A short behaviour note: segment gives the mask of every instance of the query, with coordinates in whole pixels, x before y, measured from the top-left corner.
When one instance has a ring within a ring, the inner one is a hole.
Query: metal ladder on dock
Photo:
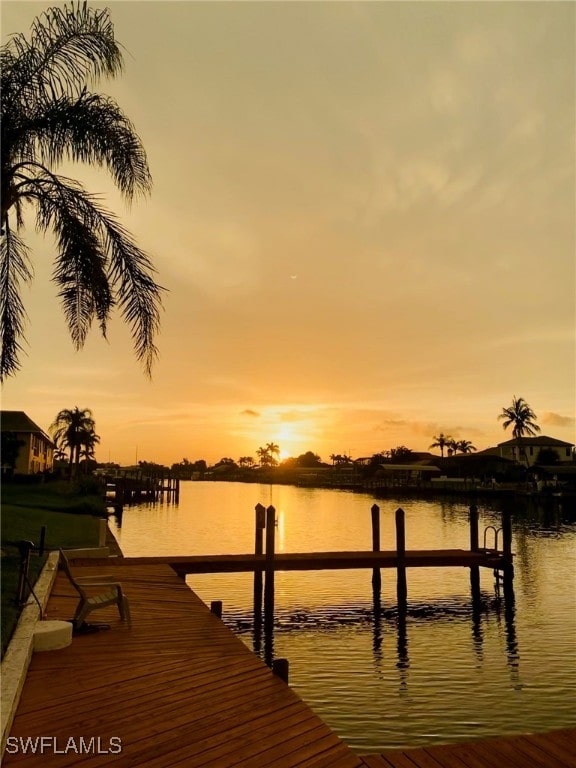
[[[487,553],[492,553],[498,555],[503,554],[503,550],[500,550],[498,544],[499,535],[502,534],[502,527],[497,528],[493,525],[489,525],[484,528],[483,543],[483,551]],[[498,594],[500,591],[500,586],[503,579],[503,575],[498,568],[494,568],[493,573],[495,580],[495,587]],[[494,548],[487,547],[487,538],[490,531],[492,531],[494,535]]]

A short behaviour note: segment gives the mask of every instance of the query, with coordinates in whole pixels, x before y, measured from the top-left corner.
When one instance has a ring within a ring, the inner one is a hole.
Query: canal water
[[[290,686],[356,751],[366,753],[393,747],[417,746],[576,726],[576,519],[572,509],[551,500],[544,504],[507,501],[513,512],[514,600],[506,600],[497,592],[493,572],[481,568],[481,607],[472,606],[468,568],[408,569],[408,612],[405,625],[397,620],[395,570],[382,570],[381,610],[375,614],[370,570],[276,573],[274,655],[290,660]],[[406,549],[469,548],[468,506],[466,501],[378,500],[369,495],[334,490],[219,482],[182,482],[179,504],[164,502],[126,507],[121,521],[112,517],[109,524],[126,556],[253,553],[255,504],[272,505],[277,509],[276,552],[297,552],[371,549],[371,505],[377,501],[381,509],[381,548],[395,549],[394,515],[399,505],[406,511]],[[188,584],[204,601],[223,600],[225,622],[254,650],[253,577],[249,574],[188,575]],[[481,544],[486,526],[499,526],[502,502],[479,503]]]

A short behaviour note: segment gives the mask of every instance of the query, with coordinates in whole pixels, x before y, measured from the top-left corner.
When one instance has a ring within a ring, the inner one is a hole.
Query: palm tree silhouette
[[[79,462],[82,457],[85,461],[85,472],[88,472],[88,462],[95,459],[95,450],[96,446],[100,441],[100,436],[96,434],[93,427],[88,429],[83,430],[79,436],[80,445],[80,449],[77,453],[77,462]]]
[[[459,451],[463,454],[469,454],[473,451],[476,451],[476,447],[472,445],[471,441],[467,440],[460,440],[454,442],[454,448],[455,452]]]
[[[72,409],[63,409],[58,413],[54,422],[49,428],[56,444],[60,448],[65,448],[69,450],[69,471],[71,477],[73,465],[78,465],[83,446],[92,444],[92,448],[99,439],[95,432],[95,424],[91,409],[80,409],[76,406]]]
[[[280,452],[280,449],[278,445],[272,442],[266,444],[266,449],[270,457],[270,464],[275,465],[278,463],[274,455],[278,456]]]
[[[440,448],[442,458],[444,455],[444,448],[450,445],[451,437],[440,433],[440,435],[433,438],[435,442],[428,447],[433,448],[437,447]]]
[[[65,8],[51,8],[33,21],[29,40],[22,34],[14,35],[1,49],[1,183],[0,300],[1,328],[0,381],[19,370],[26,315],[21,295],[21,283],[32,280],[28,249],[18,232],[24,226],[24,206],[30,202],[35,207],[37,230],[55,232],[57,247],[53,273],[72,341],[77,349],[82,348],[93,320],[97,321],[104,337],[112,307],[117,306],[130,328],[137,359],[142,361],[148,376],[157,353],[154,338],[159,326],[162,288],[153,280],[154,268],[148,256],[138,247],[113,214],[104,209],[78,182],[55,173],[53,169],[62,161],[78,161],[106,167],[127,202],[151,189],[151,178],[144,149],[130,121],[114,101],[87,88],[102,75],[113,77],[122,69],[121,47],[115,39],[109,12],[73,2]]]
[[[259,447],[256,452],[259,459],[260,466],[268,466],[271,461],[271,456],[267,447]]]
[[[503,428],[513,427],[512,431],[513,437],[517,441],[518,453],[518,459],[520,459],[520,439],[525,435],[533,436],[540,432],[540,428],[536,423],[536,415],[529,405],[522,397],[518,398],[513,395],[512,405],[503,409],[497,419],[503,420]]]

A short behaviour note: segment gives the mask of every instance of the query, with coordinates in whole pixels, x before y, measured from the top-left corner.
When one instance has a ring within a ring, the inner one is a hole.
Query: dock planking
[[[576,764],[576,728],[567,728],[547,733],[511,736],[488,739],[481,739],[465,743],[441,745],[427,747],[387,750],[380,754],[363,756],[365,768],[573,768]]]
[[[10,736],[35,737],[49,734],[65,745],[69,736],[100,737],[104,749],[113,735],[122,739],[121,754],[4,754],[4,765],[21,767],[78,765],[87,768],[109,765],[113,768],[187,766],[195,768],[480,768],[575,768],[576,729],[426,747],[387,750],[379,754],[357,756],[215,616],[165,563],[135,563],[133,558],[116,558],[106,561],[106,568],[121,580],[130,599],[133,621],[131,629],[121,622],[113,607],[92,614],[90,621],[110,623],[110,630],[75,637],[70,648],[34,655]],[[46,618],[70,618],[77,599],[69,583],[59,574],[49,601]],[[92,560],[88,567],[73,566],[83,575],[102,576],[103,568]]]
[[[225,768],[229,766],[284,768],[301,768],[316,765],[320,768],[361,768],[362,762],[315,713],[220,621],[167,565],[116,566],[113,571],[130,599],[132,628],[123,624],[113,606],[91,614],[90,623],[108,622],[110,629],[74,637],[71,647],[33,655],[10,737],[52,736],[61,750],[70,737],[99,738],[104,750],[113,736],[122,740],[122,752],[99,754],[17,753],[4,755],[4,766],[59,766],[79,764],[84,768],[95,768],[104,764],[117,768],[136,766],[191,766],[195,768]],[[77,599],[69,583],[59,573],[47,606],[47,619],[72,617]],[[101,576],[104,570],[93,563],[88,567],[72,566],[83,576]]]
[[[199,574],[265,571],[267,564],[266,555],[246,554],[225,554],[221,555],[203,555],[130,557],[95,560],[75,560],[78,565],[96,564],[100,566],[142,566],[166,564],[180,574]],[[303,553],[274,553],[273,566],[275,571],[296,571],[303,570],[397,568],[399,563],[397,551],[384,551],[311,552]],[[473,551],[461,549],[447,549],[443,550],[408,550],[404,553],[403,562],[406,567],[474,567],[501,568],[504,562],[501,555],[490,551]]]

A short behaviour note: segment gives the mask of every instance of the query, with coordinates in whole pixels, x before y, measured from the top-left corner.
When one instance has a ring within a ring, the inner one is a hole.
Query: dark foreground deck
[[[453,744],[414,749],[398,750],[389,750],[379,755],[363,756],[364,764],[369,768],[574,768],[576,764],[576,728],[559,730],[543,734],[521,735],[503,738],[480,740],[462,744]]]
[[[4,766],[66,766],[128,768],[132,766],[210,768],[385,768],[503,768],[570,768],[576,730],[543,735],[414,750],[392,750],[382,755],[356,756],[298,696],[266,667],[238,638],[221,623],[167,565],[117,565],[113,573],[121,580],[130,599],[133,622],[131,629],[121,623],[113,608],[92,614],[91,621],[109,621],[110,630],[78,636],[67,649],[34,654],[10,737],[51,737],[62,752],[72,736],[75,744],[95,738],[92,749],[81,754],[69,750],[67,754],[56,753],[53,748],[4,755]],[[70,618],[76,599],[67,581],[59,574],[49,601],[47,618]],[[84,576],[104,573],[100,566],[78,568]],[[122,752],[110,750],[120,739]]]

